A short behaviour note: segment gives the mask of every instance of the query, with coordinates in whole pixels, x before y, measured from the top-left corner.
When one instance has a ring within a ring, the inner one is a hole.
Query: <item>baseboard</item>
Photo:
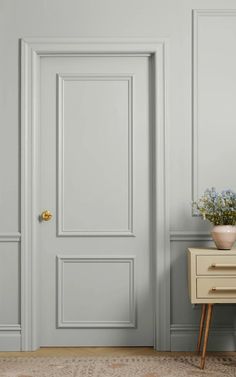
[[[195,351],[197,342],[198,332],[198,326],[192,325],[173,324],[171,327],[171,351]],[[231,326],[223,326],[219,327],[215,327],[211,328],[209,337],[208,346],[208,351],[236,351],[236,335],[235,328]],[[0,331],[0,351],[21,351],[21,336],[20,331]]]
[[[198,326],[190,325],[183,325],[175,324],[171,326],[171,351],[195,351],[197,342],[198,332]],[[210,332],[207,349],[210,351],[236,351],[236,337],[235,328],[231,326],[222,326],[220,327],[211,327]]]
[[[13,332],[13,331],[8,332],[6,331],[0,331],[0,351],[20,351],[21,349],[21,336],[20,331]]]

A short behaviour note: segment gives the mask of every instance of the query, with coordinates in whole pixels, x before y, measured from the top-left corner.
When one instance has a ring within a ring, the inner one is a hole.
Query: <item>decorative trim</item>
[[[225,16],[236,17],[236,9],[193,9],[192,12],[192,200],[195,201],[198,199],[199,195],[198,189],[199,179],[198,152],[199,141],[198,134],[198,23],[199,17],[214,17]],[[192,215],[195,216],[199,216],[193,212]]]
[[[196,17],[201,16],[205,16],[209,17],[214,16],[212,17],[219,16],[230,16],[235,17],[236,15],[236,9],[194,9],[193,12],[196,16]]]
[[[32,49],[30,45],[21,40],[21,325],[22,329],[21,344],[21,350],[25,351],[29,351],[37,349],[39,345],[37,332],[38,318],[38,313],[37,300],[39,296],[37,289],[38,270],[37,255],[37,242],[38,216],[39,210],[37,207],[38,187],[37,176],[39,170],[38,161],[38,143],[39,139],[38,112],[39,90],[38,86],[40,74],[39,65],[39,57],[36,51]]]
[[[198,199],[198,139],[198,81],[198,65],[197,67],[198,59],[198,27],[197,23],[198,19],[198,12],[195,10],[193,10],[192,15],[192,200],[195,201]],[[196,217],[196,212],[195,214],[193,210],[192,215]]]
[[[209,232],[205,232],[183,231],[174,231],[170,232],[170,240],[173,241],[212,241],[212,237],[211,237]]]
[[[167,78],[169,70],[168,58],[169,54],[169,46],[167,40],[162,42],[153,54],[152,64],[152,71],[154,78],[154,93],[152,93],[155,100],[153,107],[153,122],[154,126],[153,131],[152,145],[153,153],[153,184],[152,188],[154,201],[153,212],[153,267],[155,270],[153,274],[155,277],[154,281],[155,303],[155,349],[165,351],[170,350],[170,250],[169,227],[169,158],[169,146],[168,142],[169,138],[168,119],[168,111],[169,107],[168,98],[168,90],[169,88]]]
[[[57,88],[58,92],[57,96],[58,100],[57,108],[58,116],[58,164],[58,223],[58,236],[68,237],[75,236],[118,236],[134,236],[133,231],[133,86],[134,76],[131,74],[118,74],[114,75],[108,74],[65,74],[61,73],[57,75],[58,84]],[[64,154],[64,138],[63,140],[64,132],[64,81],[124,81],[128,82],[128,229],[104,229],[100,230],[86,229],[81,229],[65,230],[64,227]]]
[[[10,325],[12,324],[0,324],[0,332],[3,331],[21,331],[21,325],[16,324]]]
[[[171,327],[171,351],[195,351],[199,328],[197,325],[185,324],[172,324]],[[236,331],[233,326],[212,326],[210,332],[208,349],[212,351],[235,351],[235,339]]]
[[[165,351],[170,349],[170,258],[168,192],[169,183],[168,138],[168,124],[167,113],[169,108],[167,98],[168,44],[166,39],[128,39],[124,38],[116,39],[83,39],[73,38],[69,39],[53,38],[28,38],[21,41],[21,176],[21,214],[22,236],[21,271],[21,311],[22,333],[22,350],[34,350],[40,345],[38,333],[37,282],[37,234],[36,230],[38,225],[36,202],[37,194],[37,128],[38,81],[40,76],[39,64],[41,56],[79,56],[85,54],[104,54],[124,56],[150,56],[151,70],[153,75],[152,104],[151,120],[153,124],[153,158],[152,165],[154,174],[153,179],[152,190],[154,201],[152,219],[153,276],[155,319],[155,348]]]
[[[20,242],[21,238],[21,234],[18,232],[14,233],[4,233],[0,234],[0,242]]]
[[[136,311],[135,276],[135,257],[123,257],[116,256],[112,257],[78,256],[57,256],[57,320],[58,328],[136,328]],[[66,321],[64,318],[63,290],[64,282],[64,265],[67,263],[95,263],[125,263],[129,264],[129,307],[130,319],[127,321]]]
[[[171,327],[171,332],[194,332],[198,333],[199,329],[199,327],[198,325],[190,324],[172,324]],[[234,327],[234,326],[219,325],[217,326],[211,326],[211,333],[232,333],[236,332],[236,330]]]
[[[12,351],[21,351],[21,336],[20,332],[8,332],[10,333],[4,332],[0,333],[0,351],[6,352],[7,351],[11,352]]]

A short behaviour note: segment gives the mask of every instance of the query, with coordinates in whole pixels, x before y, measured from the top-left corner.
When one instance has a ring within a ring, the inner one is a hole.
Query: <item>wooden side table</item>
[[[236,303],[236,249],[228,251],[219,250],[214,248],[200,249],[192,249],[188,249],[188,279],[190,300],[192,304],[202,304],[202,309],[199,332],[197,347],[197,351],[200,353],[204,329],[205,325],[205,330],[202,354],[201,357],[201,369],[204,369],[207,345],[214,304],[223,304]]]

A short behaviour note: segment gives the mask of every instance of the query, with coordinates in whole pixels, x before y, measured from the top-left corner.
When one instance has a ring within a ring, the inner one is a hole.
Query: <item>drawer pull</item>
[[[212,287],[211,290],[212,292],[221,291],[236,291],[236,287]]]
[[[236,264],[219,264],[213,263],[211,266],[211,268],[236,268]]]

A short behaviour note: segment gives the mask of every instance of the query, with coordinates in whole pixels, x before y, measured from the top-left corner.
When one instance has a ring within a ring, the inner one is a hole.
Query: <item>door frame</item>
[[[105,55],[148,56],[151,60],[151,72],[153,104],[151,111],[151,118],[153,126],[152,171],[153,175],[152,188],[152,195],[154,203],[152,235],[153,269],[154,304],[155,318],[154,330],[155,348],[159,350],[170,350],[170,247],[168,201],[168,124],[167,120],[168,98],[168,39],[147,39],[139,38],[133,39],[121,38],[117,39],[105,38],[23,38],[21,42],[21,350],[25,351],[36,350],[39,346],[38,311],[37,262],[37,231],[39,208],[37,208],[38,187],[36,177],[36,173],[38,169],[38,146],[37,142],[38,124],[38,92],[40,60],[43,56],[78,56],[82,54],[94,55],[101,54]]]

